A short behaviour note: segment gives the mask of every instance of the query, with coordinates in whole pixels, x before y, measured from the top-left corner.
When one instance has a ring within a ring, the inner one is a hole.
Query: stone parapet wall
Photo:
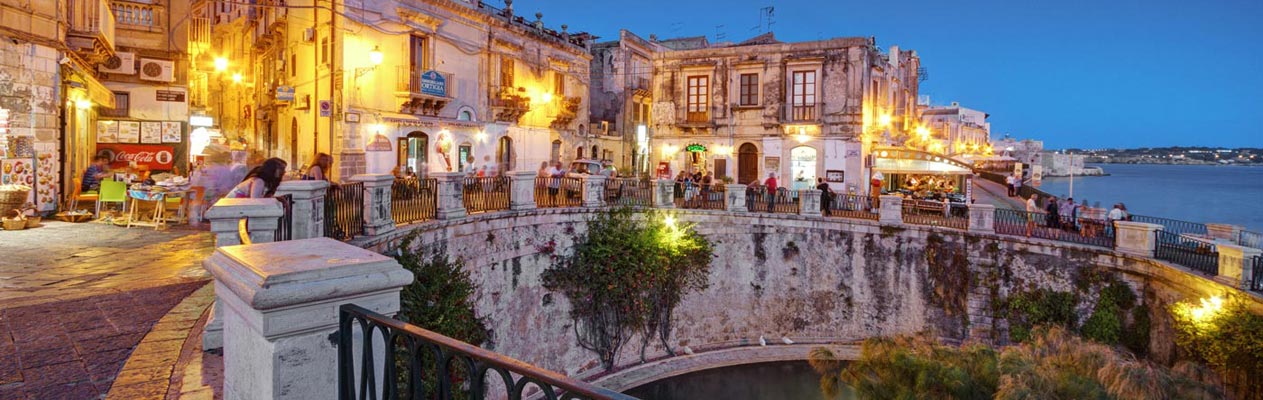
[[[952,341],[974,340],[1002,344],[1008,340],[1004,319],[991,315],[997,301],[1014,292],[1039,288],[1072,291],[1078,276],[1089,269],[1113,273],[1129,285],[1148,308],[1153,324],[1150,349],[1160,361],[1174,355],[1170,323],[1164,309],[1175,301],[1235,293],[1229,287],[1171,264],[1101,248],[1035,239],[916,226],[890,226],[871,221],[778,214],[752,214],[678,209],[674,213],[682,223],[692,224],[716,246],[708,290],[688,295],[677,310],[670,343],[678,355],[686,345],[694,352],[758,345],[761,335],[771,345],[778,345],[784,336],[798,343],[852,343],[871,337],[927,331]],[[539,276],[554,263],[554,256],[567,255],[586,232],[591,209],[572,208],[513,211],[403,226],[394,232],[376,237],[357,239],[354,244],[391,255],[404,237],[414,233],[427,254],[438,252],[463,260],[479,290],[474,305],[493,331],[489,349],[572,376],[592,376],[602,372],[595,354],[578,347],[566,298],[543,287]],[[640,363],[640,338],[627,345],[618,359],[619,369]],[[663,345],[654,341],[644,350],[647,360],[668,357]],[[1263,298],[1252,294],[1240,296],[1256,309],[1263,311]]]

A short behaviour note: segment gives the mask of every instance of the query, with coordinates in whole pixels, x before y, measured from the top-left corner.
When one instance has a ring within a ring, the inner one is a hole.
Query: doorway
[[[791,149],[791,171],[793,178],[795,189],[804,189],[812,187],[816,181],[817,161],[817,150],[808,146],[801,146]]]
[[[427,161],[428,135],[419,131],[413,131],[398,140],[398,164],[401,168],[403,173],[412,172],[420,176],[425,176]]]
[[[510,171],[514,170],[512,148],[512,140],[508,137],[502,137],[498,142],[496,159],[506,171]]]
[[[758,181],[758,165],[759,157],[757,147],[751,143],[746,142],[739,147],[738,160],[738,183],[745,184]]]

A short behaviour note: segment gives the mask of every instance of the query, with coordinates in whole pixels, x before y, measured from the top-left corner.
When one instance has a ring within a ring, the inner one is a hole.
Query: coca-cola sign
[[[109,144],[97,143],[97,155],[108,156],[111,169],[125,167],[134,161],[138,166],[148,166],[150,170],[171,170],[174,165],[174,150],[173,146],[157,145],[115,144]]]

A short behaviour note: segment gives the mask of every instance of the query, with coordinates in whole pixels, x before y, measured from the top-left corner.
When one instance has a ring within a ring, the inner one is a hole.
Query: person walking
[[[1038,194],[1033,194],[1026,200],[1026,213],[1027,223],[1026,236],[1030,237],[1035,229],[1036,223],[1035,219],[1036,215],[1039,211],[1037,204]]]
[[[825,182],[824,178],[817,178],[818,182],[817,189],[821,191],[820,195],[822,212],[824,216],[831,216],[831,209],[833,197],[833,194],[827,182]]]
[[[1013,197],[1015,195],[1014,178],[1012,175],[1007,175],[1005,178],[1005,183],[1007,192],[1009,197]]]
[[[764,182],[767,192],[768,208],[767,206],[768,212],[773,212],[778,189],[777,180],[774,173],[769,173],[767,178]]]

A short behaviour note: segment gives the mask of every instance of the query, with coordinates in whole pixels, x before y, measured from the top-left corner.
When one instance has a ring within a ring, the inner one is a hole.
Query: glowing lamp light
[[[553,99],[553,94],[549,92],[544,92],[541,97],[542,97],[543,102],[551,102]]]
[[[369,52],[369,58],[372,65],[376,66],[380,65],[383,61],[384,56],[377,45]]]
[[[214,69],[218,72],[222,72],[226,70],[228,66],[228,60],[223,57],[216,57],[213,62]]]
[[[242,77],[241,73],[237,72],[239,73],[233,73],[232,78],[233,83],[234,83],[238,84],[242,82],[243,77]]]
[[[477,141],[480,142],[485,142],[487,138],[487,134],[483,131],[478,131],[474,136]]]
[[[799,127],[797,137],[796,135],[796,140],[800,143],[805,143],[810,140],[810,138],[806,133],[806,129],[803,127]]]
[[[878,118],[879,125],[883,127],[887,127],[891,126],[893,120],[891,114],[881,114]]]
[[[918,135],[920,139],[924,141],[929,139],[930,133],[929,129],[924,126],[918,126],[915,130]]]
[[[83,110],[89,109],[93,106],[92,105],[91,101],[82,98],[75,101],[75,107],[78,109],[85,109]]]
[[[664,224],[668,227],[674,229],[676,228],[676,220],[674,216],[672,215],[668,215],[664,217]]]

